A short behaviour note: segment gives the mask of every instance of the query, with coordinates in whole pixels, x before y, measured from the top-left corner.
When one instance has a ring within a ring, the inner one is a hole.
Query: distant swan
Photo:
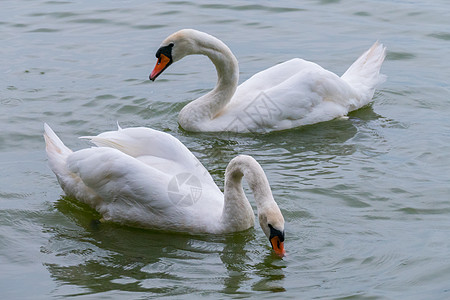
[[[98,146],[71,152],[46,123],[44,136],[49,164],[65,193],[93,207],[107,220],[142,227],[194,233],[211,233],[216,234],[246,230],[254,226],[254,212],[243,191],[242,178],[245,178],[254,195],[260,225],[277,255],[284,256],[284,219],[274,199],[267,179],[263,170],[256,160],[250,156],[240,155],[231,160],[226,169],[224,194],[217,186],[208,172],[193,154],[177,139],[169,134],[148,128],[130,128],[107,132],[88,138]]]
[[[379,73],[386,54],[386,48],[377,42],[351,65],[349,69],[340,77],[312,62],[297,58],[279,64],[256,74],[238,86],[239,71],[237,60],[229,48],[220,40],[206,33],[191,29],[183,29],[167,37],[162,43],[156,54],[157,63],[149,78],[153,81],[171,64],[188,55],[199,54],[206,55],[216,67],[218,78],[217,84],[213,90],[185,106],[180,112],[178,121],[181,127],[189,131],[212,132],[222,131],[243,132],[267,132],[287,129],[329,120],[347,115],[348,112],[361,108],[371,101],[376,86],[384,80],[384,76]]]

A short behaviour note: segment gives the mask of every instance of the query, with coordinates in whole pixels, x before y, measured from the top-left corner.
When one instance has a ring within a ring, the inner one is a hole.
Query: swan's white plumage
[[[243,191],[241,183],[242,175],[246,178],[253,189],[258,210],[258,214],[270,219],[272,225],[278,225],[281,232],[284,228],[284,220],[274,200],[266,177],[262,169],[254,159],[248,156],[239,156],[233,159],[227,168],[225,184],[225,196],[219,189],[208,172],[193,154],[178,140],[169,134],[147,128],[130,128],[107,132],[91,137],[86,137],[98,146],[73,152],[67,148],[47,124],[44,124],[46,147],[49,164],[66,194],[88,204],[102,214],[105,220],[151,228],[190,232],[202,232],[219,233],[248,229],[254,225],[254,213]],[[181,174],[186,178],[196,179],[201,185],[201,196],[191,205],[176,205],[170,195],[169,184]],[[267,235],[267,224],[260,224]]]
[[[191,29],[184,29],[171,35],[163,41],[161,47],[173,43],[173,61],[177,61],[187,55],[196,54],[207,55],[213,62],[218,72],[218,83],[211,92],[190,103],[179,114],[179,124],[187,130],[200,131],[266,132],[286,129],[325,121],[344,116],[349,112],[367,105],[372,99],[376,86],[386,78],[379,73],[386,54],[386,48],[377,42],[354,62],[341,78],[316,64],[302,59],[296,58],[274,66],[256,74],[237,87],[238,67],[236,58],[225,44],[213,36]]]

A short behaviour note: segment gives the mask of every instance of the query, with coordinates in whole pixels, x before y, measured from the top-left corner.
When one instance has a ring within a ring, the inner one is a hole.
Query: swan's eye
[[[167,46],[172,48],[174,45],[174,43],[172,42]]]

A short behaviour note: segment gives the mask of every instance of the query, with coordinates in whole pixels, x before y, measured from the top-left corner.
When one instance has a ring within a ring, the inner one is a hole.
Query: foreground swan
[[[246,179],[254,194],[260,226],[269,239],[274,250],[280,256],[284,256],[284,219],[272,195],[268,181],[263,170],[256,160],[249,156],[241,155],[231,160],[225,171],[225,185],[223,195],[208,172],[192,153],[176,138],[166,133],[147,128],[131,128],[108,132],[92,137],[86,137],[98,146],[73,152],[67,148],[46,123],[44,136],[49,164],[65,193],[89,205],[98,211],[106,220],[143,227],[198,233],[225,233],[245,230],[254,226],[254,215],[253,210],[244,193],[242,186],[242,176]]]
[[[350,66],[348,70],[340,77],[314,63],[296,58],[274,66],[256,74],[238,86],[239,73],[237,60],[229,48],[218,39],[206,33],[190,29],[185,29],[172,34],[163,41],[156,54],[157,63],[149,78],[153,81],[171,64],[188,55],[201,54],[209,57],[217,69],[218,81],[213,90],[185,106],[179,114],[179,124],[187,131],[203,131],[266,132],[286,129],[329,120],[344,116],[349,112],[365,106],[371,101],[377,84],[384,80],[384,76],[380,74],[380,69],[385,57],[385,47],[377,42]]]

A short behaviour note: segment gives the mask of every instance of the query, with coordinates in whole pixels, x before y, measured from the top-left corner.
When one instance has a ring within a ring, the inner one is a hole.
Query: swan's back
[[[273,66],[255,74],[238,86],[238,87],[233,97],[230,102],[230,104],[234,102],[241,102],[243,97],[250,99],[255,99],[261,92],[269,90],[276,87],[302,71],[321,71],[324,69],[317,64],[299,58],[295,58],[290,60]]]
[[[171,135],[154,129],[143,127],[136,127],[123,129],[119,127],[117,131],[111,131],[102,133],[96,136],[86,136],[81,138],[88,139],[97,146],[114,148],[143,162],[154,167],[163,169],[167,172],[175,173],[184,170],[189,169],[196,170],[198,168],[201,173],[205,172],[206,170],[194,155],[190,151],[190,150],[177,139]]]

